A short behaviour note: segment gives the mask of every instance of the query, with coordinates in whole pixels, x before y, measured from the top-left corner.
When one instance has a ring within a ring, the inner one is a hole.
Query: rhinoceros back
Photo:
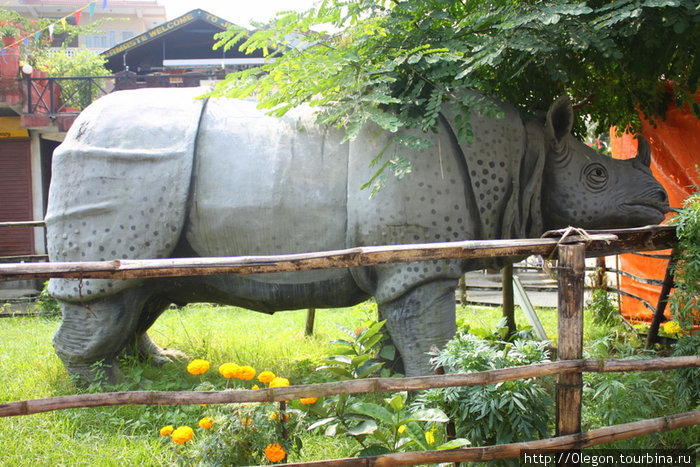
[[[54,152],[46,225],[50,261],[84,261],[138,258],[166,258],[175,247],[183,227],[192,169],[192,162],[199,120],[205,100],[195,98],[205,91],[201,88],[175,90],[154,89],[116,92],[100,99],[83,111],[70,129],[64,141]],[[92,299],[111,294],[135,285],[137,280],[100,280],[51,279],[49,291],[55,296],[65,300]]]

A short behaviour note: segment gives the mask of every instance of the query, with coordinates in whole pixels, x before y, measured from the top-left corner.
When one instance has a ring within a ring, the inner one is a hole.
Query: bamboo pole
[[[127,279],[147,277],[168,277],[208,275],[234,273],[245,274],[298,271],[303,270],[358,267],[399,262],[410,262],[446,259],[547,254],[557,246],[557,239],[513,239],[509,240],[481,240],[443,243],[359,247],[342,250],[284,255],[199,258],[139,259],[78,262],[56,262],[36,264],[10,264],[0,265],[0,277],[23,277],[100,278]],[[591,238],[605,242],[617,240],[617,236],[609,234],[601,234]]]
[[[103,393],[62,396],[0,404],[0,417],[27,415],[72,408],[126,405],[174,405],[273,402],[299,399],[303,397],[322,397],[331,395],[409,391],[436,388],[495,384],[513,380],[585,372],[615,372],[667,370],[700,366],[700,355],[689,356],[641,359],[610,359],[602,360],[584,359],[553,362],[464,374],[427,376],[404,378],[374,378],[254,390],[197,391],[147,391]]]
[[[483,447],[473,447],[448,450],[405,452],[372,457],[339,459],[300,463],[279,464],[286,467],[296,466],[313,467],[390,467],[429,464],[468,462],[483,462],[501,459],[523,457],[526,452],[531,454],[539,452],[572,450],[585,448],[611,442],[659,432],[663,432],[700,424],[700,410],[596,429],[583,433],[567,435],[549,439]]]
[[[513,283],[513,264],[509,262],[503,267],[501,280],[502,288],[502,315],[506,321],[507,334],[509,339],[516,334],[517,331],[515,319],[515,309]]]
[[[315,320],[316,310],[315,308],[308,308],[307,313],[305,325],[305,336],[312,336],[313,334]]]
[[[9,222],[0,222],[0,228],[5,227],[45,227],[44,220],[40,221],[31,221]]]
[[[557,358],[561,360],[580,359],[582,355],[583,343],[583,299],[585,268],[585,245],[581,243],[573,245],[559,245],[558,250],[558,333]],[[582,396],[583,386],[581,372],[571,374],[560,374],[557,379],[556,388],[556,432],[557,436],[579,433],[581,429]],[[567,460],[556,465],[572,466],[579,464]]]
[[[344,250],[271,256],[254,256],[203,258],[134,259],[103,261],[0,264],[0,277],[33,278],[99,278],[126,279],[150,277],[168,277],[195,276],[236,273],[245,274],[299,271],[303,270],[360,267],[380,264],[448,259],[469,259],[502,256],[525,256],[533,254],[549,256],[561,240],[550,238],[536,239],[485,240],[424,244],[358,247]],[[652,226],[641,229],[629,229],[590,233],[584,237],[572,236],[566,238],[566,242],[588,241],[587,255],[592,257],[627,252],[666,248],[675,238],[675,228]]]
[[[664,278],[654,314],[649,329],[645,346],[648,349],[652,349],[657,339],[660,325],[664,318],[664,314],[668,298],[674,282],[674,272],[676,259],[678,256],[678,252],[675,247],[672,251],[670,259],[666,269]]]

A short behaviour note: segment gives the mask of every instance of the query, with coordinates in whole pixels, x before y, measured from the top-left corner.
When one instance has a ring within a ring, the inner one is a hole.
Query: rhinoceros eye
[[[608,180],[608,176],[607,169],[601,164],[598,163],[588,164],[584,170],[584,180],[586,184],[590,189],[595,191],[602,190],[606,185]]]

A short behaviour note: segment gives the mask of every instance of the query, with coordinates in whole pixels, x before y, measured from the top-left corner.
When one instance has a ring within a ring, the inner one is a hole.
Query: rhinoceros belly
[[[201,120],[195,157],[191,201],[185,234],[186,241],[199,256],[273,255],[341,249],[346,247],[347,201],[347,144],[340,145],[342,137],[336,131],[315,125],[313,116],[303,110],[290,112],[282,119],[271,118],[255,108],[255,102],[211,99],[208,103]],[[313,306],[338,306],[365,296],[357,288],[348,270],[326,270],[279,274],[218,276],[199,280],[208,297],[265,311]]]

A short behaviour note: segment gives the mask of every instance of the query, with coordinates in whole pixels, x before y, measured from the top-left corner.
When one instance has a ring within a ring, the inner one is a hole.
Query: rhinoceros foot
[[[125,349],[125,354],[136,356],[139,360],[151,363],[156,366],[161,366],[167,363],[171,363],[175,360],[182,360],[190,358],[185,353],[175,349],[167,349],[161,347],[151,340],[147,333],[142,333],[135,341],[133,347]]]
[[[85,387],[92,385],[116,385],[124,380],[124,376],[119,367],[116,361],[112,360],[101,360],[90,364],[82,363],[73,363],[64,361],[64,365],[71,379],[76,386]]]

